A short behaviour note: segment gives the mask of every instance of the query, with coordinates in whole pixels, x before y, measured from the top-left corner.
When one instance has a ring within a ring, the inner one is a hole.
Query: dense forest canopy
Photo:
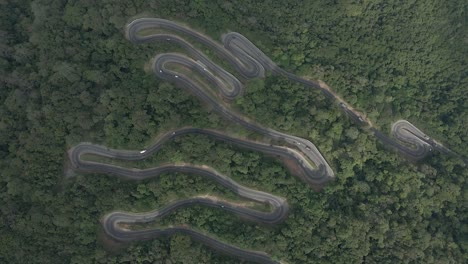
[[[91,142],[115,148],[140,149],[152,143],[155,137],[171,129],[187,126],[220,129],[247,136],[247,131],[228,123],[186,91],[154,76],[148,69],[149,60],[157,54],[178,49],[161,43],[134,45],[123,36],[126,23],[137,17],[161,17],[181,22],[218,40],[224,32],[237,31],[246,36],[283,68],[303,76],[326,81],[342,98],[367,115],[380,130],[390,132],[391,124],[401,118],[409,120],[429,135],[467,158],[468,116],[467,70],[468,48],[467,3],[461,0],[439,1],[350,1],[241,1],[176,0],[166,1],[99,1],[5,0],[0,2],[0,83],[0,155],[1,159],[0,198],[0,263],[169,263],[236,263],[240,261],[217,253],[183,235],[124,245],[115,244],[103,234],[99,220],[104,214],[116,209],[138,212],[156,209],[175,199],[207,194],[234,200],[239,198],[215,183],[197,175],[167,174],[156,181],[133,182],[102,174],[72,174],[68,166],[67,150],[79,142]],[[381,143],[369,132],[358,127],[316,90],[307,89],[278,76],[269,75],[264,79],[248,81],[245,94],[234,102],[233,107],[266,126],[309,139],[318,147],[335,171],[337,179],[320,192],[314,192],[276,159],[202,136],[187,135],[170,142],[159,153],[140,163],[129,165],[144,168],[167,162],[186,162],[208,165],[247,186],[287,198],[292,209],[285,223],[271,227],[260,226],[216,209],[197,206],[179,210],[156,225],[165,226],[176,223],[187,224],[239,247],[264,251],[287,263],[459,263],[468,258],[466,181],[468,170],[461,160],[437,152],[419,163],[409,162]]]

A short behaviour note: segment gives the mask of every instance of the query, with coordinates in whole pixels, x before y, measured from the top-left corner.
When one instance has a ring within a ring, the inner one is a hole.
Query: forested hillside
[[[103,174],[75,174],[69,170],[67,149],[80,142],[92,142],[114,148],[141,149],[151,144],[156,136],[171,129],[189,126],[218,129],[243,136],[250,133],[227,122],[185,90],[155,77],[149,70],[149,60],[159,53],[181,51],[176,47],[159,43],[134,45],[125,38],[124,26],[135,17],[159,17],[179,21],[218,40],[228,31],[237,31],[246,36],[282,67],[301,76],[323,80],[347,102],[368,115],[376,127],[389,134],[391,124],[401,118],[409,120],[426,133],[466,158],[468,154],[468,49],[467,2],[462,0],[435,1],[395,0],[236,1],[216,0],[112,1],[2,0],[0,4],[0,199],[0,263],[238,263],[242,261],[219,254],[183,235],[124,245],[118,244],[106,237],[101,228],[100,217],[113,210],[140,212],[154,210],[176,199],[208,194],[234,200],[238,197],[211,181],[196,175],[165,174],[159,180],[129,181]],[[292,208],[285,223],[269,227],[242,220],[217,208],[197,206],[179,210],[157,225],[186,224],[238,247],[263,251],[287,263],[461,263],[468,259],[467,166],[460,160],[437,152],[418,163],[409,162],[391,149],[387,148],[370,133],[356,125],[318,91],[304,88],[281,77],[268,74],[265,79],[248,81],[245,93],[232,104],[234,108],[268,127],[309,139],[317,146],[335,171],[336,179],[321,192],[315,192],[291,173],[279,160],[202,136],[183,136],[166,145],[160,153],[143,162],[129,166],[146,167],[169,162],[183,162],[208,165],[246,186],[285,197]]]

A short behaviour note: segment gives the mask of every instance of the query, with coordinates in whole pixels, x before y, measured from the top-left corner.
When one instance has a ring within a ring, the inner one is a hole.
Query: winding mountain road
[[[227,136],[217,131],[193,128],[185,128],[167,133],[160,137],[154,145],[144,151],[134,151],[110,149],[105,147],[88,143],[81,143],[69,150],[69,156],[73,167],[82,172],[106,173],[134,180],[140,180],[157,177],[163,173],[172,172],[179,172],[200,175],[213,180],[242,197],[256,202],[268,205],[272,208],[271,212],[264,212],[241,206],[220,200],[202,197],[195,197],[188,199],[176,201],[158,210],[145,213],[111,212],[102,219],[105,232],[114,239],[124,242],[149,239],[162,236],[169,236],[175,233],[189,234],[193,238],[221,252],[251,261],[263,263],[277,263],[264,253],[241,249],[237,247],[221,242],[202,233],[191,229],[186,226],[179,226],[163,229],[141,230],[130,230],[123,228],[121,224],[132,224],[153,222],[180,208],[197,204],[219,208],[237,215],[244,219],[270,225],[282,222],[288,213],[289,207],[285,199],[271,194],[251,189],[241,185],[229,178],[205,166],[196,166],[188,164],[169,164],[154,168],[146,169],[130,169],[108,164],[83,160],[82,155],[91,155],[124,160],[142,160],[160,150],[165,142],[179,136],[189,134],[200,134],[210,136],[218,140],[222,140],[248,149],[255,150],[271,155],[292,159],[297,162],[298,167],[302,168],[304,173],[308,170],[297,151],[281,146],[274,146]]]
[[[411,123],[405,120],[399,120],[393,124],[391,130],[391,134],[393,138],[388,137],[380,131],[371,126],[371,130],[377,138],[381,140],[386,146],[392,147],[411,160],[416,161],[422,160],[435,150],[445,154],[453,156],[462,160],[466,164],[467,160],[465,158],[446,147],[442,144],[431,138]]]
[[[141,180],[157,177],[163,173],[172,172],[177,172],[201,175],[217,182],[242,197],[260,203],[269,205],[273,210],[269,213],[259,211],[222,201],[198,197],[174,202],[156,211],[135,214],[122,212],[112,212],[103,218],[104,231],[116,240],[126,242],[170,235],[177,232],[188,234],[198,241],[207,242],[209,246],[222,252],[252,261],[261,260],[260,263],[273,263],[265,253],[246,250],[245,252],[239,248],[219,242],[199,232],[191,230],[184,226],[170,228],[162,230],[157,229],[142,231],[128,230],[120,226],[124,224],[131,224],[152,222],[182,207],[197,204],[220,208],[233,213],[245,219],[266,224],[276,224],[282,222],[287,215],[289,207],[285,199],[274,195],[250,189],[235,182],[231,179],[205,166],[196,166],[188,164],[167,164],[159,167],[141,170],[133,168],[132,169],[81,159],[85,155],[92,155],[109,158],[131,161],[142,160],[157,152],[166,142],[182,135],[193,134],[207,135],[215,139],[237,145],[244,148],[261,152],[273,156],[289,160],[295,162],[295,172],[313,187],[320,188],[327,179],[316,178],[316,170],[302,153],[293,147],[282,146],[262,143],[228,136],[218,131],[188,127],[166,133],[159,138],[154,145],[142,151],[117,150],[89,143],[81,143],[75,146],[68,151],[72,167],[81,172],[96,173],[105,173],[123,177],[134,180]]]
[[[301,78],[280,68],[267,56],[245,37],[238,33],[232,32],[222,36],[223,45],[189,28],[168,20],[155,18],[140,18],[129,23],[126,28],[126,38],[136,44],[158,41],[176,44],[187,52],[189,56],[177,53],[160,54],[153,59],[152,69],[157,76],[187,89],[230,122],[236,123],[252,131],[273,139],[276,145],[231,137],[221,132],[207,129],[191,128],[184,128],[169,132],[161,136],[154,145],[142,151],[116,150],[89,143],[80,143],[69,150],[68,154],[73,167],[78,171],[92,173],[106,173],[135,180],[141,180],[156,177],[167,172],[178,172],[201,175],[215,181],[244,198],[270,206],[271,212],[265,212],[219,200],[205,197],[197,197],[173,202],[158,210],[144,213],[112,212],[103,217],[103,224],[105,232],[114,239],[125,242],[148,239],[180,233],[186,234],[218,251],[254,262],[265,263],[278,263],[265,253],[243,249],[222,242],[186,226],[176,226],[159,229],[133,230],[124,228],[123,225],[153,222],[180,208],[196,204],[220,208],[251,221],[267,224],[278,224],[287,216],[289,206],[284,198],[242,186],[231,179],[205,166],[198,166],[187,164],[168,164],[148,169],[130,169],[108,164],[83,160],[82,156],[88,154],[129,161],[142,160],[158,151],[165,142],[179,136],[187,134],[201,134],[248,149],[260,152],[294,162],[294,172],[312,187],[318,190],[335,177],[333,170],[314,144],[308,140],[265,127],[231,110],[220,98],[229,101],[234,99],[242,93],[243,83],[236,77],[215,63],[180,36],[187,36],[206,46],[234,68],[243,79],[262,78],[267,71],[284,76],[307,87],[318,89],[329,98],[339,103],[341,110],[360,126],[367,126],[384,144],[392,146],[413,160],[421,159],[434,149],[449,152],[451,151],[430,138],[410,123],[401,119],[392,126],[392,133],[396,140],[392,139],[373,127],[371,122],[341,99],[325,84]],[[147,35],[139,34],[146,29],[158,29],[158,33]],[[192,77],[186,72],[195,73],[203,78],[203,82]],[[221,94],[214,93],[209,88],[217,88]],[[188,71],[180,71],[181,66]]]

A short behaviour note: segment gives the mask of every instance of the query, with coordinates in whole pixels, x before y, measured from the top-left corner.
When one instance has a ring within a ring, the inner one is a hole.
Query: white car
[[[145,150],[140,151],[140,155],[141,154],[146,152],[146,148]]]

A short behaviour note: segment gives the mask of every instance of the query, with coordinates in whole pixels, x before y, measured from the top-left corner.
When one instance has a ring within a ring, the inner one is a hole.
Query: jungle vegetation
[[[156,136],[172,128],[192,126],[249,133],[226,122],[186,91],[159,79],[147,70],[149,60],[155,55],[175,48],[159,43],[133,45],[125,39],[123,28],[134,17],[158,17],[180,21],[219,40],[222,33],[235,30],[246,36],[282,67],[299,75],[323,80],[345,100],[368,116],[380,130],[389,132],[391,123],[401,118],[409,120],[429,135],[466,157],[468,137],[468,47],[467,2],[462,0],[435,1],[395,0],[316,0],[260,1],[200,0],[134,1],[48,0],[1,0],[0,8],[0,263],[236,263],[240,261],[219,254],[183,235],[122,246],[111,241],[102,232],[99,219],[112,210],[146,211],[161,207],[169,201],[194,195],[207,194],[236,199],[234,195],[212,182],[196,175],[168,174],[157,180],[133,182],[107,175],[83,174],[68,177],[66,149],[83,140],[116,148],[140,149],[150,144]],[[208,165],[247,186],[286,197],[293,210],[285,222],[273,227],[258,226],[217,209],[197,206],[177,211],[158,224],[187,224],[239,247],[260,250],[289,263],[461,263],[468,258],[467,191],[468,168],[459,160],[437,153],[418,163],[409,162],[384,146],[370,134],[353,123],[321,94],[276,76],[269,75],[264,79],[249,82],[245,93],[232,106],[267,126],[309,139],[318,147],[335,171],[337,179],[320,192],[315,192],[287,170],[278,160],[201,136],[185,136],[173,141],[151,159],[135,166],[151,166],[157,163],[181,161]]]

